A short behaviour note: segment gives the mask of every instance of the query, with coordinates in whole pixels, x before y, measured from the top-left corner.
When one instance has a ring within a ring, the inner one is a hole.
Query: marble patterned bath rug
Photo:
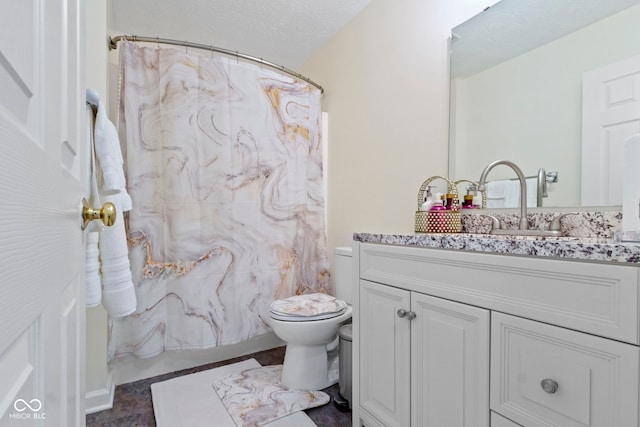
[[[215,379],[225,377],[248,369],[261,367],[255,359],[250,359],[244,361],[155,383],[151,384],[152,398],[155,418],[157,427],[176,427],[180,426],[197,427],[237,427],[234,421],[213,388],[212,383]],[[264,427],[316,427],[316,424],[303,412],[299,411],[270,422]]]
[[[280,382],[282,370],[282,365],[275,365],[248,369],[215,379],[211,384],[238,427],[258,427],[292,413],[328,404],[330,397],[322,391],[307,391],[288,388]]]

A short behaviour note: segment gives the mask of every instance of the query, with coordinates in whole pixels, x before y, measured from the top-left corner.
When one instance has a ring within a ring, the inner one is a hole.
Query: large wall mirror
[[[478,180],[484,167],[494,160],[504,159],[516,162],[526,176],[536,176],[541,167],[548,173],[557,172],[557,182],[548,185],[548,196],[543,201],[542,207],[563,207],[603,205],[619,205],[619,202],[586,203],[582,192],[591,190],[583,182],[582,174],[591,172],[583,164],[583,77],[589,72],[640,55],[640,0],[501,0],[475,17],[453,29],[451,43],[451,120],[449,155],[449,175],[453,180],[465,179]],[[496,180],[514,178],[513,170],[500,166],[491,171],[489,178]],[[619,168],[611,159],[611,168]]]

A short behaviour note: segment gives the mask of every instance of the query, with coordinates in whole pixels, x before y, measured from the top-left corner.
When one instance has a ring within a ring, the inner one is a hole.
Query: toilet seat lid
[[[307,321],[324,320],[339,316],[343,314],[347,310],[345,308],[337,312],[327,313],[309,316],[304,316],[285,314],[275,312],[270,310],[270,315],[272,319],[283,321],[290,321],[294,322],[299,321]]]
[[[297,295],[284,299],[274,301],[270,307],[271,317],[281,320],[296,320],[300,321],[325,319],[337,316],[343,313],[347,306],[346,302],[339,300],[332,296],[321,293],[315,293],[313,294]]]

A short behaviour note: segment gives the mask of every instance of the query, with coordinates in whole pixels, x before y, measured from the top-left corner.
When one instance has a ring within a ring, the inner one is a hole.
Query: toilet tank
[[[353,303],[352,262],[352,247],[336,247],[334,250],[334,283],[336,291],[336,298],[337,298],[351,304]]]

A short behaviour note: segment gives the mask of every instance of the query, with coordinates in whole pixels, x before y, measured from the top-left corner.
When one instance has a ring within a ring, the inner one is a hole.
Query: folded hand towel
[[[98,100],[95,127],[95,144],[96,154],[102,173],[102,180],[99,186],[101,191],[108,191],[113,190],[118,191],[122,194],[121,203],[121,207],[125,212],[131,210],[132,206],[132,202],[130,197],[126,190],[126,184],[123,166],[124,162],[117,132],[112,122],[108,119],[105,107],[102,102]]]
[[[93,307],[99,305],[102,300],[99,256],[98,244],[99,236],[99,232],[88,232],[86,236],[86,265],[85,269],[86,279],[86,290],[85,295],[86,303],[86,307]]]
[[[100,283],[96,281],[94,249],[89,247],[89,236],[87,240],[87,271],[92,273],[87,278],[87,302],[95,305],[101,302],[98,290],[101,289],[102,302],[110,317],[122,317],[135,312],[137,302],[129,262],[127,240],[123,212],[131,209],[132,201],[127,192],[123,166],[123,159],[116,129],[107,117],[105,108],[96,92],[88,89],[87,99],[96,109],[94,132],[91,136],[92,153],[97,161],[93,163],[93,181],[99,181],[97,190],[93,190],[96,198],[100,197],[103,202],[112,202],[116,208],[116,222],[111,226],[100,229],[98,245],[101,275],[101,287],[96,288]],[[96,206],[94,200],[91,206]]]
[[[101,303],[102,297],[98,243],[99,237],[99,232],[103,226],[100,221],[92,221],[87,224],[85,239],[85,265],[85,301],[86,307],[94,307]],[[86,106],[86,134],[85,147],[89,155],[89,162],[87,172],[90,178],[88,199],[91,206],[100,206],[99,194],[97,186],[96,173],[96,167],[94,147],[94,135],[93,130],[95,118],[91,106]]]
[[[516,208],[520,206],[520,180],[505,179],[488,182],[487,184],[486,197],[487,199],[486,208]],[[537,177],[526,179],[526,198],[528,207],[537,207]]]
[[[131,275],[123,213],[121,208],[120,193],[104,196],[104,201],[113,203],[116,207],[116,221],[112,226],[104,228],[100,233],[99,249],[102,269],[103,303],[111,317],[123,317],[136,311],[136,297]]]
[[[528,207],[537,207],[537,201],[538,181],[536,176],[532,178],[526,178],[527,194],[526,198]]]
[[[491,181],[486,184],[486,208],[502,208],[506,207],[505,204],[506,186],[507,180],[498,180],[496,181]]]
[[[110,317],[115,318],[124,317],[134,313],[136,308],[131,306],[130,301],[135,300],[136,296],[133,286],[124,286],[120,288],[110,286],[103,289],[103,304]]]

